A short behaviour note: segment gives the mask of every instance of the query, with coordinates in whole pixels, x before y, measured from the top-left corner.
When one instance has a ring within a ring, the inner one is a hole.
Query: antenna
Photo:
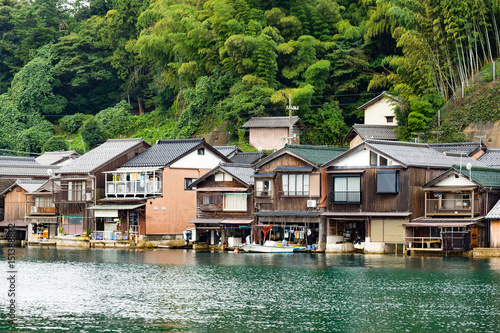
[[[293,132],[292,116],[292,112],[293,110],[297,110],[300,108],[297,106],[293,106],[292,103],[292,98],[293,97],[289,96],[289,105],[285,108],[289,110],[289,134],[287,142],[291,144],[294,137]]]
[[[262,147],[258,147],[258,151],[261,152],[262,152]]]
[[[49,177],[52,175],[53,171],[52,169],[47,169],[47,173]]]
[[[466,169],[469,170],[469,180],[471,180],[471,176],[472,170],[471,171],[472,167],[472,164],[469,162],[468,164],[467,162]]]
[[[487,136],[486,134],[484,135],[473,136],[476,138],[479,138],[479,144],[481,147],[482,139],[482,138],[486,138]]]

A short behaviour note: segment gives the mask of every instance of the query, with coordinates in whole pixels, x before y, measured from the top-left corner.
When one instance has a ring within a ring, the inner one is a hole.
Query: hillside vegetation
[[[233,143],[243,142],[246,137],[240,126],[252,116],[278,116],[287,114],[285,107],[291,99],[308,130],[302,137],[304,144],[335,144],[340,142],[351,124],[362,121],[357,108],[385,89],[404,99],[406,104],[398,110],[399,134],[401,140],[408,140],[416,134],[433,129],[437,112],[464,83],[470,88],[478,72],[500,54],[500,41],[498,25],[499,2],[490,0],[297,0],[178,0],[98,0],[89,2],[46,0],[21,1],[0,0],[0,148],[36,152],[59,149],[88,150],[108,138],[127,137],[143,137],[148,140],[201,136],[227,122]],[[455,126],[454,121],[473,121],[478,117],[496,119],[498,112],[480,112],[473,117],[475,108],[487,108],[486,101],[476,103],[474,108],[465,100],[442,126]],[[461,140],[460,135],[450,135],[449,140]]]

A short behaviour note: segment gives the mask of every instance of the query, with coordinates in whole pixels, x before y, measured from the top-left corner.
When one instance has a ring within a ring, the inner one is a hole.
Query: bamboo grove
[[[405,106],[397,111],[400,139],[409,139],[413,133],[425,131],[432,125],[438,110],[460,90],[470,85],[485,66],[495,61],[500,53],[499,2],[491,0],[171,0],[70,1],[44,0],[24,1],[0,0],[0,148],[30,151],[69,148],[68,142],[78,149],[87,149],[107,138],[123,136],[141,136],[152,139],[200,136],[212,130],[229,131],[234,142],[243,142],[245,134],[238,129],[250,116],[286,116],[285,106],[290,96],[308,130],[304,137],[308,144],[338,144],[352,123],[363,121],[358,107],[385,89],[405,100]]]

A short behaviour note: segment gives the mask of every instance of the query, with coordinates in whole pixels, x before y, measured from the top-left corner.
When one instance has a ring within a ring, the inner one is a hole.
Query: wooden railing
[[[472,199],[444,199],[426,199],[426,214],[432,216],[465,216],[478,215],[480,211],[479,203],[479,199],[474,199],[474,213],[472,210]]]

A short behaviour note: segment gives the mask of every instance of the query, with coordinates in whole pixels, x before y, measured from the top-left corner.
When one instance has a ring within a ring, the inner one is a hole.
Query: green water
[[[0,332],[163,332],[476,332],[500,332],[500,258],[482,259],[456,258],[425,258],[364,255],[262,254],[198,253],[182,250],[85,250],[29,247],[17,249],[17,321],[14,326],[8,324],[3,312],[0,324]],[[3,305],[7,304],[7,268],[5,248],[0,263],[4,275],[0,282],[0,293]]]

